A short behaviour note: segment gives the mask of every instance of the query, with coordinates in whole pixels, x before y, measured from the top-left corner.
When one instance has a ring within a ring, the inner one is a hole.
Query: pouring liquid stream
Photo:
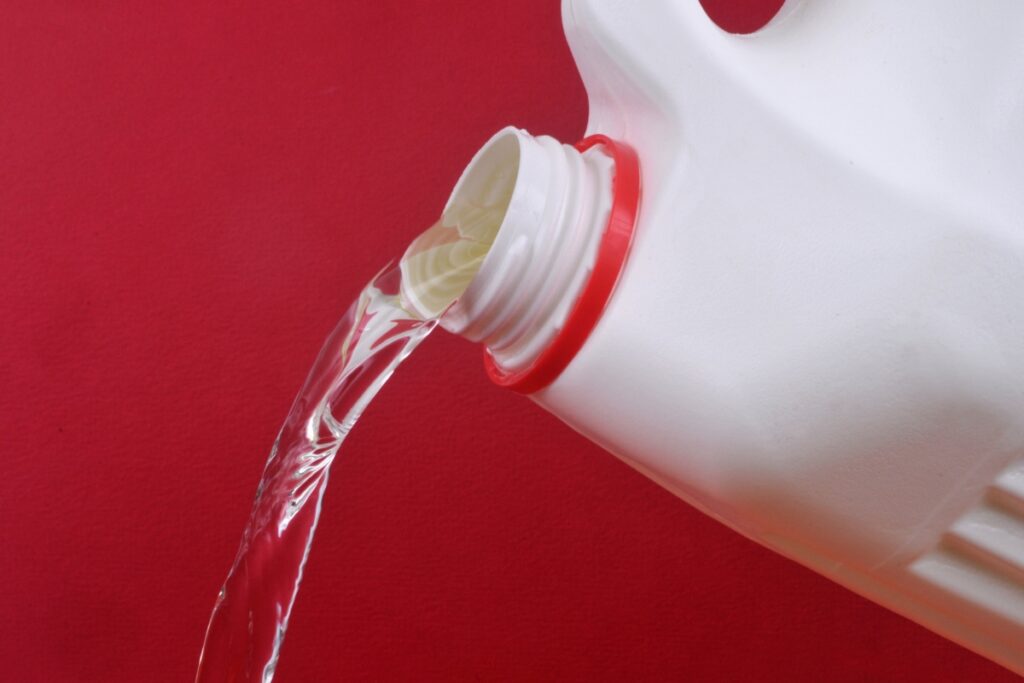
[[[330,467],[345,438],[367,406],[403,360],[436,328],[442,315],[467,287],[489,250],[503,214],[499,208],[462,206],[446,215],[411,244],[399,262],[384,269],[362,291],[325,342],[282,427],[270,453],[234,563],[218,595],[209,622],[196,677],[197,683],[272,681],[320,514]]]

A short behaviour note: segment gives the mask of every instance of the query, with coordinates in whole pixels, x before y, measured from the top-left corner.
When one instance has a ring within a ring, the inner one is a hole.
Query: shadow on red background
[[[363,283],[437,214],[465,161],[493,131],[510,122],[572,142],[584,131],[587,101],[562,36],[556,0],[485,2],[68,3],[32,1],[0,5],[0,265],[4,284],[0,338],[0,412],[3,422],[0,678],[12,681],[189,681],[213,598],[232,560],[266,452],[320,342]],[[476,348],[438,333],[401,371],[356,429],[338,463],[277,680],[576,680],[999,681],[1012,675],[736,536],[665,493],[524,400],[486,384]]]

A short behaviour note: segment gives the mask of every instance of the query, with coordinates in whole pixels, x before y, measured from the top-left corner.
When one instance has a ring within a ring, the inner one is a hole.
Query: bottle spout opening
[[[475,155],[456,184],[438,223],[413,242],[402,259],[402,294],[408,308],[422,316],[436,317],[446,330],[485,346],[485,366],[494,382],[515,388],[534,387],[535,382],[520,383],[522,377],[547,375],[555,365],[566,365],[565,337],[578,337],[577,350],[600,314],[622,267],[633,226],[640,184],[635,156],[629,148],[598,135],[574,146],[508,126],[493,136]],[[632,197],[631,209],[623,214],[621,197]],[[562,346],[559,363],[552,364],[547,357]],[[591,311],[581,326],[579,312],[581,305]],[[616,246],[609,251],[607,235],[614,233]],[[622,225],[628,226],[624,243]],[[547,369],[538,375],[538,364]]]
[[[440,325],[458,334],[460,327],[452,322],[457,316],[458,303],[476,279],[481,270],[489,269],[486,263],[504,224],[519,172],[519,147],[516,137],[516,129],[510,127],[499,131],[473,157],[456,184],[439,220],[410,244],[401,259],[402,281],[402,297],[408,309],[425,318],[441,318]]]

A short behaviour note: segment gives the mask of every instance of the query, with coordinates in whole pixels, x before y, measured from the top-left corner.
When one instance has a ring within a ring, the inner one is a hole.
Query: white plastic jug
[[[590,99],[590,138],[575,147],[510,128],[498,133],[471,162],[448,203],[449,216],[483,205],[501,208],[496,240],[474,280],[443,322],[448,329],[485,344],[488,371],[695,506],[756,541],[1016,671],[1024,674],[1024,39],[1024,4],[1015,0],[839,0],[789,3],[770,25],[748,37],[717,29],[694,0],[565,0],[563,22]]]

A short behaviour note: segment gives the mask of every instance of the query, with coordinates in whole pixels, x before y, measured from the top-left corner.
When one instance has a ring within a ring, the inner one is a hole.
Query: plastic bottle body
[[[577,0],[563,3],[567,33],[592,101],[589,130],[624,140],[638,150],[643,171],[643,200],[630,259],[601,320],[575,359],[552,385],[533,396],[538,403],[677,494],[736,530],[1019,672],[1024,672],[1024,399],[1024,203],[1018,188],[1024,179],[1024,98],[1024,50],[996,35],[965,64],[953,61],[933,73],[935,51],[958,56],[990,27],[968,8],[945,8],[933,26],[910,26],[901,43],[863,29],[873,12],[905,30],[912,16],[930,13],[923,3],[840,2],[796,7],[756,36],[739,38],[718,31],[695,4],[657,0],[643,5]],[[1003,27],[1024,23],[1021,6],[992,2]],[[998,88],[974,82],[970,70],[997,78]],[[853,59],[860,51],[880,61],[874,65]]]

